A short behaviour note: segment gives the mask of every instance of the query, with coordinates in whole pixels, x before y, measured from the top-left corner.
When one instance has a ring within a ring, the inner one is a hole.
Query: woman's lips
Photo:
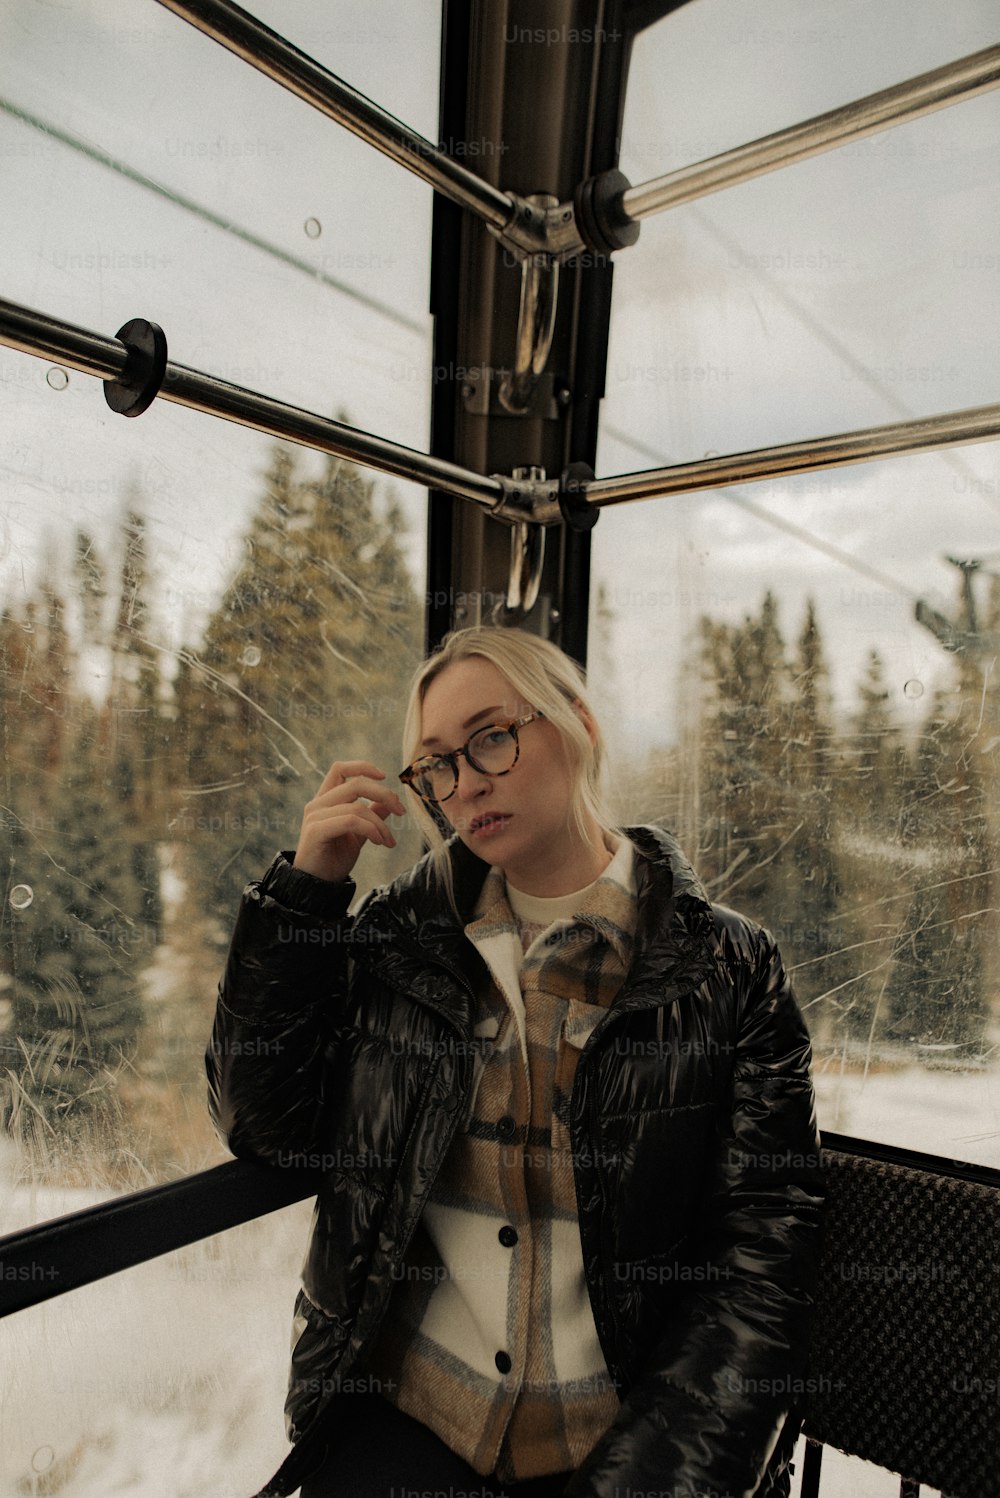
[[[471,828],[472,835],[477,838],[486,838],[499,832],[511,819],[510,814],[498,814]]]

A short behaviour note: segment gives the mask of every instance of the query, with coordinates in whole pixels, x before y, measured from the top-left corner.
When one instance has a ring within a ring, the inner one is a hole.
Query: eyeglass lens
[[[517,758],[517,742],[513,730],[491,726],[475,734],[467,744],[468,756],[476,768],[488,774],[501,774],[512,768]],[[434,758],[429,757],[421,763],[414,780],[414,788],[425,798],[440,801],[451,795],[457,784],[457,776],[451,761],[444,757]]]

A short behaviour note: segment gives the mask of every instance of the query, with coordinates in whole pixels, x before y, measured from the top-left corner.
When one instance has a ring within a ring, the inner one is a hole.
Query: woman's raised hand
[[[406,808],[400,797],[384,782],[386,773],[370,761],[335,761],[328,771],[316,795],[305,807],[299,840],[293,866],[328,881],[341,882],[350,874],[366,841],[391,847],[397,844],[384,820],[391,814],[405,814]]]

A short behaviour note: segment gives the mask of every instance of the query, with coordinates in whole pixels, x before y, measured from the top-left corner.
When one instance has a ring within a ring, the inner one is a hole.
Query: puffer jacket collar
[[[396,982],[405,980],[410,993],[437,1010],[464,1034],[470,1031],[473,992],[485,973],[484,961],[464,933],[491,865],[475,855],[455,833],[446,843],[459,917],[452,911],[432,875],[432,860],[429,853],[390,885],[371,895],[356,919],[356,937],[371,967],[389,967]],[[618,828],[637,848],[638,918],[632,962],[616,1004],[629,1008],[652,1002],[663,1003],[699,984],[711,968],[711,909],[707,895],[672,834],[652,823]],[[433,966],[445,967],[459,986],[446,993],[434,979]]]

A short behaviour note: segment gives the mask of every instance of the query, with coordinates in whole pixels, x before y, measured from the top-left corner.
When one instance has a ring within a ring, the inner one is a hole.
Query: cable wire
[[[317,269],[305,261],[237,224],[216,214],[210,209],[158,182],[70,133],[35,116],[8,100],[0,97],[0,109],[30,127],[50,136],[75,151],[152,192],[249,245],[308,275],[314,280],[344,295],[411,332],[426,336],[427,328],[425,324],[407,316],[386,304]]]
[[[811,548],[819,551],[831,559],[909,600],[914,603],[921,595],[892,578],[795,523],[775,515],[738,492],[731,486],[721,486],[708,492],[717,493],[761,520],[785,532]],[[602,427],[602,432],[616,441],[622,442],[660,465],[670,464],[676,460],[606,423]]]

